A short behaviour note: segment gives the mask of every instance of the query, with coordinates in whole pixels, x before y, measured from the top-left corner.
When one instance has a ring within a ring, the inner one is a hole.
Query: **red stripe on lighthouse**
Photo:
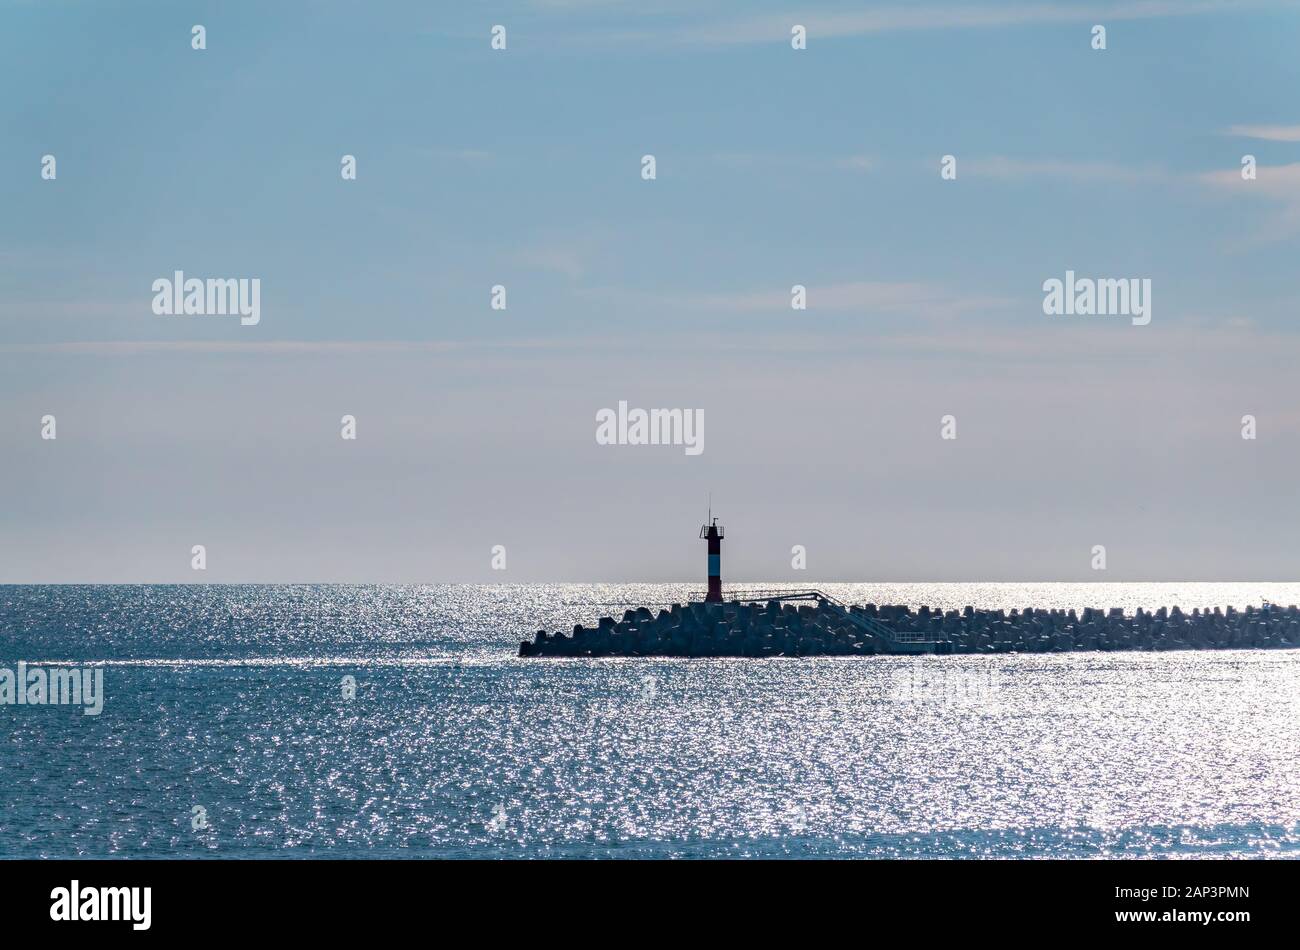
[[[705,602],[722,602],[720,559],[721,543],[721,534],[715,523],[706,526],[708,532],[703,535],[707,538],[708,556],[708,587]]]

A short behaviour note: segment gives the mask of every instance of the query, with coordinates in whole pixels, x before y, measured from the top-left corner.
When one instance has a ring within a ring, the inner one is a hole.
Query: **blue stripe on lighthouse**
[[[711,553],[708,557],[708,572],[709,576],[720,576],[720,555]]]

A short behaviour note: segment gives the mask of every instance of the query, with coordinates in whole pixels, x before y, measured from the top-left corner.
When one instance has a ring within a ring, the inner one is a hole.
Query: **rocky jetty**
[[[575,626],[571,635],[538,631],[535,640],[520,643],[520,657],[670,656],[674,657],[870,655],[900,653],[1037,653],[1079,651],[1281,648],[1300,646],[1300,609],[1271,605],[1239,611],[1231,607],[1186,613],[1175,607],[1126,615],[1121,608],[1072,610],[978,610],[969,606],[960,611],[873,605],[845,607],[835,603],[801,604],[771,600],[764,603],[735,602],[675,604],[654,614],[646,607],[626,611],[621,620],[603,616],[595,627]]]

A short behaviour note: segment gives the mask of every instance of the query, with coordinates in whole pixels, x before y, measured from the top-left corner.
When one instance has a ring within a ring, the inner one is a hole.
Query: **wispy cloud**
[[[1222,0],[1202,0],[1198,2],[1177,2],[1173,0],[1139,0],[1102,5],[1090,4],[1023,3],[930,5],[917,3],[864,10],[792,12],[718,21],[682,29],[677,37],[680,42],[721,45],[773,42],[788,38],[791,25],[798,22],[807,28],[810,40],[901,31],[984,28],[1045,23],[1146,19],[1204,14],[1268,4]]]
[[[1272,202],[1276,208],[1273,217],[1254,237],[1263,241],[1288,238],[1300,233],[1300,162],[1275,166],[1257,166],[1256,180],[1244,180],[1239,169],[1215,171],[1195,176],[1199,181],[1226,194],[1253,199],[1262,199]]]
[[[73,299],[0,299],[0,320],[38,321],[68,319],[132,318],[151,314],[150,307],[151,294],[143,293],[139,298],[131,300],[91,296]]]
[[[895,282],[858,281],[806,285],[808,311],[834,313],[859,313],[865,316],[908,316],[936,320],[947,320],[967,312],[1005,307],[1010,301],[997,296],[959,294],[937,285],[923,282]],[[582,291],[582,295],[608,303],[699,311],[720,315],[736,315],[791,312],[791,294],[789,286],[730,292],[713,292],[670,295],[630,291],[619,288],[595,288]]]
[[[993,298],[957,295],[940,287],[924,283],[906,282],[862,282],[807,286],[808,306],[811,310],[823,310],[831,312],[904,313],[946,318],[967,311],[980,309],[1006,302]],[[790,310],[790,291],[785,290],[702,295],[690,301],[694,306],[724,313],[747,313]]]
[[[711,155],[712,160],[716,163],[734,168],[766,168],[817,171],[839,170],[859,172],[869,172],[877,167],[876,159],[869,155],[857,154],[830,156],[797,155],[745,152],[728,152]]]
[[[1205,189],[1222,194],[1272,203],[1275,211],[1262,227],[1251,236],[1249,244],[1284,239],[1300,233],[1300,163],[1270,166],[1257,165],[1257,179],[1243,180],[1240,167],[1204,172],[1183,172],[1152,166],[1133,166],[1121,163],[1064,161],[1060,160],[1025,160],[995,156],[987,158],[959,160],[958,175],[990,178],[1011,181],[1041,178],[1049,180],[1141,185],[1164,184]]]
[[[1274,197],[1300,200],[1300,162],[1275,166],[1257,166],[1257,179],[1252,181],[1243,179],[1239,169],[1222,170],[1205,173],[1198,176],[1201,181],[1220,187],[1233,189],[1246,193],[1259,193]]]
[[[312,341],[293,340],[271,341],[181,340],[139,340],[29,343],[0,343],[0,353],[111,356],[190,353],[195,354],[239,354],[272,356],[437,353],[471,350],[544,349],[564,349],[570,346],[562,341],[518,339],[507,341],[406,340],[398,341]]]
[[[611,237],[601,228],[594,228],[584,232],[579,228],[576,233],[548,234],[517,251],[514,255],[515,260],[521,265],[529,268],[559,274],[574,282],[581,279],[589,270],[593,261],[609,243]]]
[[[1271,141],[1290,142],[1300,142],[1300,125],[1252,125],[1245,124],[1231,126],[1225,134],[1241,137]]]
[[[576,280],[582,277],[586,270],[586,256],[581,249],[556,245],[526,249],[517,255],[519,262],[526,266],[541,270],[558,273],[572,280]]]
[[[1024,160],[1000,156],[993,156],[989,158],[958,160],[958,174],[1011,180],[1041,177],[1090,182],[1143,183],[1176,180],[1179,176],[1166,170],[1149,166],[1142,167],[1120,163],[1064,161],[1060,160]]]

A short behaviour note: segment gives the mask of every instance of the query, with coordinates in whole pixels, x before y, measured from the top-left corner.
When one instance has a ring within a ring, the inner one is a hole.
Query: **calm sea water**
[[[519,660],[517,643],[539,628],[563,629],[627,607],[684,600],[698,589],[671,585],[540,585],[504,587],[0,586],[0,666],[40,662],[104,663],[106,700],[97,718],[72,707],[0,706],[0,856],[423,857],[753,856],[1016,857],[1300,856],[1300,651],[836,658]],[[954,607],[1213,606],[1300,602],[1296,584],[822,585],[842,600]],[[343,677],[355,677],[356,698],[343,698]]]

